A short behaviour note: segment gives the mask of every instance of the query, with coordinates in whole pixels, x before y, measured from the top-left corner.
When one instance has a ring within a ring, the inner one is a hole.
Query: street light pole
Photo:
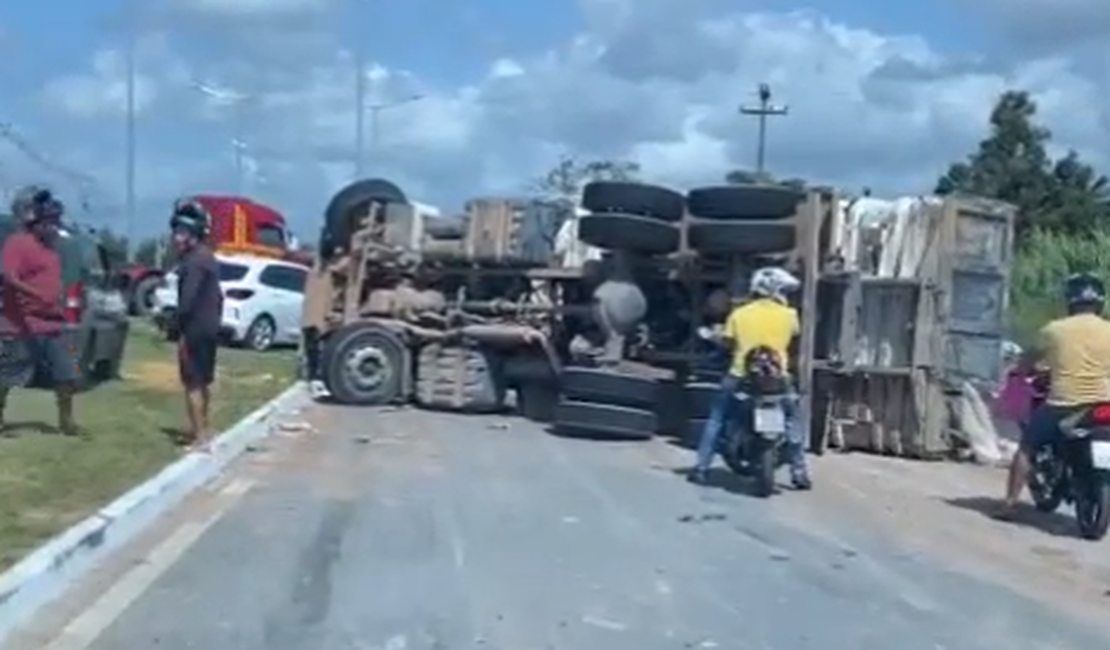
[[[370,126],[370,151],[376,156],[380,138],[380,116],[383,111],[402,106],[421,100],[424,96],[420,94],[415,94],[398,100],[373,104],[364,107],[364,112],[369,112],[371,117]],[[360,161],[362,157],[362,151],[360,145],[359,154]]]
[[[128,35],[128,41],[126,57],[126,157],[125,166],[126,218],[125,236],[128,242],[129,254],[134,251],[134,228],[137,216],[136,177],[136,160],[137,138],[136,119],[136,40],[132,29]]]
[[[784,116],[788,114],[788,106],[784,105],[778,106],[771,104],[771,91],[769,85],[765,83],[761,83],[758,88],[759,106],[740,106],[740,114],[757,116],[759,127],[757,149],[756,172],[761,175],[764,171],[765,161],[766,135],[767,121],[768,116]]]
[[[242,194],[244,183],[244,151],[247,147],[244,137],[245,123],[245,104],[252,96],[232,89],[218,87],[198,81],[192,81],[192,87],[203,94],[220,102],[232,105],[233,137],[231,141],[233,148],[237,193]]]

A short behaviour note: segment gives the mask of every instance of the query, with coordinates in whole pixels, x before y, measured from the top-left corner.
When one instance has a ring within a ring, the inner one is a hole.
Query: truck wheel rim
[[[386,354],[380,349],[376,347],[368,347],[353,351],[347,356],[345,366],[352,383],[361,390],[374,390],[385,384],[392,373],[392,367]]]

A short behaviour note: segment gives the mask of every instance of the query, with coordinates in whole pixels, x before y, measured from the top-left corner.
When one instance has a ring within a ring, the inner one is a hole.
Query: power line
[[[40,152],[25,138],[20,134],[11,123],[0,122],[0,138],[8,142],[29,159],[40,167],[55,174],[74,185],[78,193],[82,206],[86,211],[90,211],[90,200],[92,195],[98,193],[100,189],[100,184],[94,177],[71,169],[56,162]]]
[[[770,87],[767,83],[761,83],[758,88],[759,106],[740,106],[739,110],[742,115],[757,116],[759,126],[757,150],[756,171],[761,175],[764,171],[765,161],[767,117],[772,116],[786,116],[788,112],[788,105],[773,105],[771,101],[772,95]]]

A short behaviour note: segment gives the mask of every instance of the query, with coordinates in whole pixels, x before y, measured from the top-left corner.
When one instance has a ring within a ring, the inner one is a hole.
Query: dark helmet
[[[51,220],[60,221],[64,211],[64,205],[53,196],[51,192],[47,189],[32,185],[20,189],[12,200],[11,209],[13,216],[28,225],[44,220]]]
[[[1091,273],[1078,273],[1069,276],[1065,282],[1064,290],[1066,303],[1070,307],[1089,305],[1096,306],[1104,304],[1106,299],[1106,291],[1105,286],[1101,279]]]
[[[206,210],[193,200],[182,200],[175,203],[173,215],[170,220],[170,230],[186,229],[199,239],[203,239],[208,236],[210,228],[210,219]]]

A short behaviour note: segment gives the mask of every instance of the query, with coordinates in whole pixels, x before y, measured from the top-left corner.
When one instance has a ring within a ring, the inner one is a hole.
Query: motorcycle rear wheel
[[[760,498],[769,498],[775,493],[775,477],[778,457],[777,446],[761,440],[755,444],[753,457],[754,465],[752,473],[754,480],[754,495]]]
[[[1110,528],[1110,482],[1100,477],[1091,477],[1076,499],[1076,518],[1081,538],[1096,541],[1103,539]]]
[[[1054,457],[1050,458],[1043,458],[1039,455],[1031,459],[1032,466],[1027,485],[1032,499],[1036,508],[1042,512],[1051,513],[1056,511],[1063,502],[1066,496],[1067,490],[1064,478],[1064,470],[1061,463]]]

